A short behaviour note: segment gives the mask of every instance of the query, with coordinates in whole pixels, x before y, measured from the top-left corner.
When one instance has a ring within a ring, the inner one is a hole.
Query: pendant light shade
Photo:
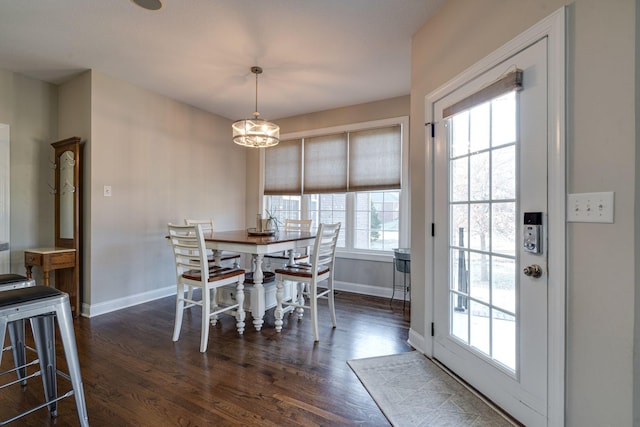
[[[255,66],[250,69],[256,76],[256,92],[255,111],[252,119],[245,119],[234,122],[232,126],[233,136],[233,141],[237,144],[247,147],[258,148],[276,146],[279,142],[279,126],[273,123],[260,118],[257,107],[258,93],[258,74],[262,74],[262,68]]]

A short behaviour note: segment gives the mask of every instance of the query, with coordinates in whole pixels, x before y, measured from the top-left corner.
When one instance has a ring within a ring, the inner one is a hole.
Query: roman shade
[[[366,191],[394,190],[401,188],[402,165],[402,127],[399,123],[394,125],[316,136],[284,141],[265,152],[265,195],[293,195]]]
[[[294,140],[281,141],[278,145],[265,150],[265,172],[264,195],[292,195],[301,194],[302,190],[302,165],[300,160],[302,155],[302,139],[292,139]]]
[[[520,68],[506,74],[494,82],[469,96],[443,109],[443,118],[447,118],[460,112],[489,101],[514,90],[519,91],[524,87],[522,85],[523,73]]]

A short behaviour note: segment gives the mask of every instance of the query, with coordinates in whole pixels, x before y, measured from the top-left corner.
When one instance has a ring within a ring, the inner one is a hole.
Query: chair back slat
[[[335,224],[321,224],[319,225],[315,241],[311,263],[314,266],[313,270],[313,274],[316,275],[320,266],[328,266],[332,271],[335,257],[335,251],[341,224],[339,223]]]
[[[285,219],[284,229],[287,231],[298,231],[307,232],[311,231],[312,220],[293,219]]]
[[[185,219],[185,224],[188,225],[201,225],[201,230],[202,228],[203,233],[207,234],[208,233],[212,233],[214,229],[214,222],[212,218],[208,219]]]

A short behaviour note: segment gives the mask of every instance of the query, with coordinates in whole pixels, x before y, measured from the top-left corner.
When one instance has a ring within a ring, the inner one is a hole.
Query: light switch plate
[[[567,218],[568,222],[581,222],[604,223],[614,223],[614,192],[601,192],[597,193],[580,193],[568,194],[567,209]]]
[[[104,197],[111,197],[112,195],[112,187],[110,186],[105,185],[104,188]]]

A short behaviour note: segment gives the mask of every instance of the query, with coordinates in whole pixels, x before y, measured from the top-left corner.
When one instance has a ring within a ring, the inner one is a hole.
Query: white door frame
[[[0,243],[9,243],[9,249],[4,250],[0,247],[0,274],[10,273],[11,269],[10,244],[10,129],[9,125],[0,123]]]
[[[566,261],[566,216],[565,95],[565,8],[563,7],[524,32],[425,97],[425,123],[434,123],[433,105],[436,101],[446,96],[465,83],[544,37],[548,38],[548,132],[548,235],[553,237],[548,244],[548,269],[550,273],[548,287],[548,382],[548,426],[564,426],[565,398],[565,357]],[[425,245],[429,254],[425,264],[428,269],[426,273],[425,306],[428,311],[425,316],[425,331],[429,334],[433,322],[434,292],[434,238],[427,234]],[[427,174],[425,186],[426,196],[426,212],[433,222],[434,212],[433,168],[436,148],[428,128],[427,135],[426,165],[431,165],[431,174]],[[426,337],[425,355],[433,358],[433,337]],[[436,224],[436,232],[446,229]]]

